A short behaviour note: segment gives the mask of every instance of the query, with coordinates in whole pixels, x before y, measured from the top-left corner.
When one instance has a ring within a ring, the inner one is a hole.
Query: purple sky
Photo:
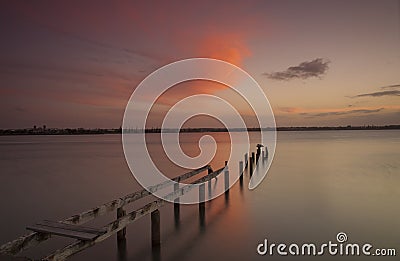
[[[120,127],[125,106],[132,92],[140,81],[157,68],[180,59],[196,57],[209,57],[225,60],[240,66],[257,80],[270,100],[279,126],[315,126],[400,124],[400,1],[380,1],[168,1],[55,1],[2,1],[0,9],[0,95],[0,128],[22,128],[45,124],[49,127]],[[184,97],[201,92],[236,99],[226,88],[204,81],[175,87],[160,100],[162,108]],[[153,124],[157,125],[166,108],[155,109]],[[245,115],[248,108],[238,101],[241,110]],[[207,125],[208,120],[203,120],[195,126]]]

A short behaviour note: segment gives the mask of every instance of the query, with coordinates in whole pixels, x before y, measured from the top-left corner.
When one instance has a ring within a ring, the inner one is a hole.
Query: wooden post
[[[256,153],[252,152],[252,163],[255,163],[255,154]]]
[[[160,229],[160,211],[157,209],[152,212],[151,213],[151,224],[152,246],[158,246],[161,244]]]
[[[212,180],[211,178],[208,182],[208,190],[209,198],[211,198],[212,194],[212,186],[211,182]],[[212,173],[212,169],[210,167],[208,170],[208,175]]]
[[[180,203],[179,197],[174,200],[174,214],[175,226],[178,227],[179,227],[180,215]],[[174,192],[178,191],[179,189],[179,183],[175,183],[174,186]]]
[[[250,170],[249,168],[249,172],[250,178],[252,176],[253,168],[253,159],[251,155],[250,157],[249,164]]]
[[[263,149],[262,154],[262,158],[264,159],[265,158],[264,154],[265,156],[264,151]]]
[[[244,172],[243,161],[239,161],[239,177],[240,191],[242,191],[243,187],[243,180]]]
[[[229,192],[229,172],[228,167],[227,165],[228,161],[225,161],[225,170],[224,174],[225,190],[225,194],[228,194]]]
[[[225,204],[228,204],[229,200],[229,171],[227,166],[225,167],[224,176],[225,193]]]
[[[118,242],[121,241],[125,240],[126,232],[126,228],[125,228],[121,229],[121,230],[117,232],[117,240]],[[117,208],[117,219],[118,219],[126,215],[126,211],[122,208],[124,207],[119,207],[121,208]]]
[[[205,184],[201,184],[200,186],[199,184],[199,212],[200,222],[200,226],[204,226],[205,222]]]
[[[179,213],[179,205],[180,207],[179,201],[180,203],[179,197],[175,199],[174,202],[174,209],[177,209]],[[174,186],[174,192],[178,191],[179,189],[179,183],[175,183]]]
[[[268,149],[265,145],[265,158],[268,158]]]
[[[229,192],[229,187],[230,183],[229,178],[229,171],[227,167],[226,168],[224,173],[225,189],[225,194],[228,194]]]
[[[203,184],[199,185],[199,201],[200,203],[204,203],[205,199],[205,186],[206,185]]]
[[[246,169],[248,165],[248,153],[245,153],[244,159],[244,163]]]
[[[239,175],[241,180],[243,180],[243,174],[244,170],[243,165],[243,161],[239,161]]]

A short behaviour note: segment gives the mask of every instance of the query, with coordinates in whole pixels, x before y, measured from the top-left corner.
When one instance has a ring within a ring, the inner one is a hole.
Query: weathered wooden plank
[[[190,184],[196,184],[200,183],[205,182],[214,178],[218,178],[216,177],[226,168],[224,167],[223,167],[219,169],[193,182]]]
[[[63,260],[89,247],[106,239],[124,228],[131,223],[146,215],[147,215],[163,206],[166,201],[160,199],[150,203],[139,209],[131,212],[124,216],[114,221],[103,227],[107,231],[105,234],[101,235],[92,241],[78,241],[71,244],[61,249],[57,250],[52,254],[41,260],[50,260],[54,261]],[[206,176],[201,178],[194,181],[190,184],[186,185],[171,193],[165,196],[164,199],[170,201],[174,200],[174,199],[183,195],[192,189],[198,186],[197,184],[203,182],[207,181],[218,176],[225,168],[222,168]]]
[[[0,247],[0,254],[7,255],[15,255],[19,253],[24,249],[38,245],[41,242],[46,240],[50,238],[51,236],[50,234],[46,234],[34,232],[21,236],[18,238],[14,240],[4,244]]]
[[[77,225],[66,224],[54,221],[45,220],[36,224],[41,225],[51,227],[64,229],[81,232],[89,233],[93,234],[97,234],[99,235],[105,233],[104,229],[101,229]]]
[[[104,227],[107,231],[105,234],[101,235],[92,241],[83,241],[81,240],[73,243],[67,246],[62,249],[56,251],[52,254],[44,258],[43,260],[64,260],[70,256],[77,253],[102,241],[106,239],[119,231],[131,223],[148,214],[162,206],[165,202],[161,200],[157,200],[148,204],[143,207],[124,216],[110,223]]]
[[[81,240],[92,240],[99,236],[99,234],[95,234],[91,233],[77,231],[54,227],[44,226],[46,225],[35,224],[37,225],[32,225],[27,227],[27,229],[37,232],[51,234],[67,237],[73,238]]]
[[[62,223],[69,224],[83,224],[109,212],[113,211],[127,204],[152,194],[144,188],[143,190],[130,194],[118,199],[109,202],[89,210],[76,215],[74,215],[60,222]],[[22,236],[14,240],[4,244],[0,246],[0,254],[11,255],[15,255],[28,248],[36,245],[50,238],[51,235],[34,232]],[[173,181],[178,182],[185,180],[206,170],[212,168],[208,165],[203,167],[189,172],[172,179]],[[172,184],[172,181],[166,181],[166,182],[159,184],[149,188],[151,192],[164,188]]]
[[[204,166],[204,167],[191,171],[172,179],[148,188],[140,191],[129,194],[119,199],[114,200],[98,207],[87,211],[77,215],[71,217],[65,220],[64,223],[81,224],[89,221],[94,219],[95,217],[100,216],[108,212],[113,211],[125,205],[150,195],[155,192],[159,190],[167,187],[173,184],[173,182],[179,182],[190,178],[206,170],[212,168],[208,165]]]
[[[170,180],[162,183],[148,188],[148,190],[144,189],[140,191],[129,194],[119,199],[114,200],[98,207],[87,211],[69,218],[64,221],[66,223],[79,224],[87,222],[94,219],[95,217],[100,216],[108,212],[113,211],[118,208],[122,207],[125,205],[150,195],[158,190],[162,189],[174,183]],[[171,180],[178,182],[189,178],[209,168],[209,165],[201,168],[184,174],[180,176]]]

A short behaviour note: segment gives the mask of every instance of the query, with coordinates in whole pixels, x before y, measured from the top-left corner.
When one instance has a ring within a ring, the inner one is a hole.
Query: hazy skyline
[[[177,60],[196,57],[209,57],[225,60],[241,67],[256,79],[265,92],[273,108],[278,126],[315,126],[400,124],[400,1],[382,1],[210,1],[162,2],[97,1],[95,5],[87,1],[11,1],[2,3],[0,11],[0,49],[1,99],[0,104],[1,128],[21,128],[44,125],[51,127],[111,128],[120,126],[125,106],[132,92],[140,81],[157,68]],[[150,124],[156,126],[169,106],[185,96],[202,92],[216,95],[235,101],[243,114],[251,115],[246,105],[224,86],[207,82],[192,82],[176,86],[162,98],[152,114],[154,119]],[[193,126],[212,124],[207,118]]]

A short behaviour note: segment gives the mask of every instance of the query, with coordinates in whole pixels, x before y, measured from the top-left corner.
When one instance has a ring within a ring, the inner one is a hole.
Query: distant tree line
[[[122,134],[122,128],[105,129],[105,128],[88,129],[82,128],[47,128],[45,124],[43,127],[37,127],[22,129],[0,129],[0,135],[74,135],[97,134]],[[150,128],[146,129],[134,129],[124,129],[123,133],[175,133],[179,132],[183,133],[202,132],[242,132],[247,131],[251,132],[256,131],[266,131],[273,130],[273,128],[249,128],[245,129],[241,128],[233,128],[229,129],[223,128],[195,128],[173,129]],[[277,127],[276,131],[314,131],[337,130],[389,130],[400,129],[400,125],[394,125],[376,126],[372,125],[362,126],[355,126],[347,125],[349,126],[325,127]]]

